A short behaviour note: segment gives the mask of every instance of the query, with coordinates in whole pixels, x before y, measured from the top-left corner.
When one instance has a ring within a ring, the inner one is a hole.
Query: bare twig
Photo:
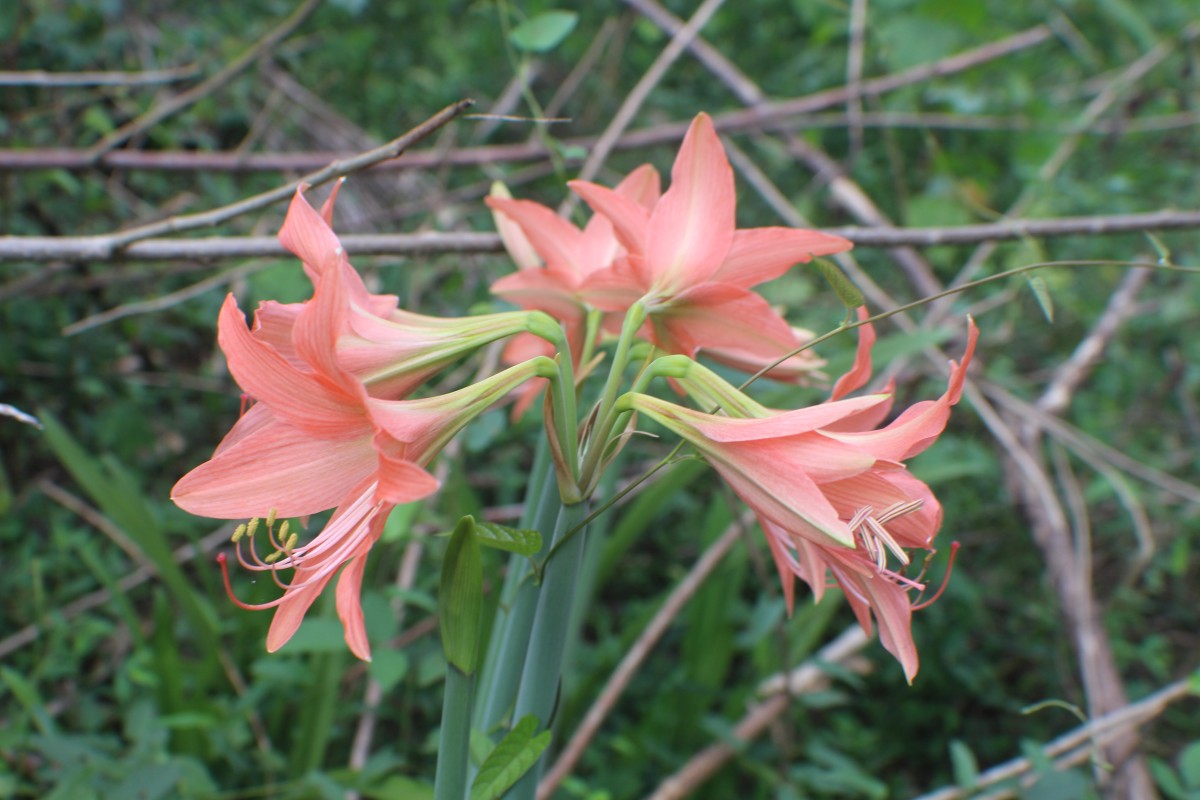
[[[57,247],[55,237],[25,237],[24,260],[37,253],[43,254],[31,260],[59,260],[63,258],[75,258],[91,260],[112,260],[130,249],[130,245],[167,234],[215,226],[241,215],[289,198],[302,183],[316,186],[337,178],[365,169],[378,162],[398,156],[410,146],[437,130],[473,104],[472,100],[460,100],[391,142],[350,159],[335,162],[322,169],[274,189],[210,211],[168,219],[120,232],[74,239],[74,246],[64,250]],[[23,237],[0,237],[0,251],[16,242],[21,242]],[[258,254],[274,255],[278,252],[272,249]],[[155,243],[143,242],[152,249]],[[179,257],[175,251],[169,257]]]
[[[91,163],[135,136],[149,129],[161,121],[223,87],[263,56],[268,53],[281,41],[288,36],[316,9],[322,0],[304,0],[282,23],[270,31],[247,50],[197,86],[157,104],[140,116],[107,135],[87,150],[87,157]]]
[[[1067,753],[1067,759],[1056,762],[1056,767],[1060,769],[1090,757],[1093,743],[1105,744],[1112,739],[1148,722],[1163,713],[1170,705],[1187,696],[1195,696],[1194,682],[1186,679],[1170,684],[1152,695],[1096,718],[1050,742],[1042,748],[1043,755],[1051,759]],[[982,772],[972,787],[947,787],[934,792],[922,795],[914,800],[964,800],[989,787],[1032,773],[1036,766],[1029,758],[1021,757],[1001,764]],[[1015,796],[1006,793],[992,796],[997,798]]]
[[[738,540],[747,519],[733,524],[707,549],[673,590],[633,644],[629,648],[565,746],[554,764],[547,772],[538,787],[538,799],[547,800],[566,777],[570,775],[581,756],[650,652],[686,604]]]
[[[616,143],[655,86],[660,82],[666,71],[679,57],[687,46],[724,2],[724,0],[704,0],[690,19],[673,37],[639,81],[629,92],[617,112],[591,150],[578,176],[582,181],[594,178]],[[573,202],[569,200],[563,205],[569,209]]]
[[[189,79],[197,74],[198,68],[195,64],[168,69],[139,71],[100,71],[54,72],[43,70],[15,71],[0,71],[0,86],[74,87],[79,86],[134,86],[166,83]]]
[[[971,115],[936,112],[865,111],[856,121],[863,127],[938,129],[978,131],[1029,131],[1049,133],[1077,133],[1084,136],[1101,136],[1151,133],[1200,126],[1200,112],[1181,112],[1124,119],[1101,119],[1081,130],[1071,123],[1049,124],[1017,116]],[[115,150],[102,157],[97,166],[117,170],[136,170],[243,172],[291,172],[316,169],[338,159],[354,155],[347,151],[242,152],[237,151]],[[373,170],[417,170],[440,166],[478,166],[545,159],[547,148],[535,141],[525,143],[455,148],[446,152],[425,150],[411,152],[404,160],[374,164]],[[82,148],[0,149],[0,171],[21,171],[45,169],[81,170],[93,166]],[[797,113],[788,124],[796,128],[845,128],[852,119],[846,112]],[[616,142],[613,148],[621,151],[670,141],[661,125],[627,133]],[[583,162],[583,156],[571,158],[570,151],[586,151],[595,141],[595,137],[562,138],[565,162]],[[753,126],[726,124],[724,115],[714,115],[715,124],[726,133],[745,130]],[[737,83],[739,79],[729,75],[728,80]]]
[[[860,90],[863,74],[868,0],[852,0],[849,21],[849,41],[847,53],[847,76],[846,85],[851,94],[847,99],[846,105],[850,146],[848,162],[852,164],[857,158],[863,146],[863,105]]]
[[[1200,228],[1200,211],[1165,210],[1140,214],[1091,216],[1050,219],[1009,220],[1002,223],[923,228],[868,228],[853,226],[825,228],[826,232],[849,239],[858,247],[927,247],[1074,235],[1115,235],[1133,232]],[[161,238],[135,242],[117,252],[103,237],[36,237],[0,236],[0,262],[13,261],[39,262],[73,260],[101,261],[106,260],[153,261],[198,260],[287,256],[275,237],[208,237],[201,239]],[[426,232],[411,234],[347,234],[339,237],[348,254],[408,256],[501,252],[502,245],[497,234],[465,232],[457,233]]]
[[[792,673],[788,680],[783,682],[790,691],[782,691],[750,709],[733,728],[731,738],[744,742],[752,740],[760,734],[792,704],[794,694],[812,691],[827,679],[822,665],[838,664],[858,672],[866,672],[866,663],[850,664],[854,656],[864,647],[868,640],[862,629],[855,625],[844,632],[807,662]],[[732,744],[722,741],[711,745],[695,755],[679,770],[664,780],[647,800],[680,800],[696,789],[722,766],[736,755],[737,751]]]

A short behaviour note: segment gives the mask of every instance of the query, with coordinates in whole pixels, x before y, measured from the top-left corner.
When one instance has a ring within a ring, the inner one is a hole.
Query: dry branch
[[[85,152],[91,164],[108,152],[163,120],[223,87],[260,58],[271,51],[278,43],[289,35],[315,10],[322,0],[305,0],[287,18],[239,56],[208,78],[196,86],[157,104],[140,116],[107,135]]]
[[[1141,214],[1088,216],[1035,220],[1012,220],[1000,223],[928,228],[867,228],[855,226],[826,228],[826,232],[847,238],[860,247],[927,247],[1074,235],[1113,235],[1134,232],[1200,228],[1200,211],[1165,210]],[[39,262],[69,260],[97,261],[118,260],[138,261],[205,260],[260,257],[279,257],[287,254],[274,236],[183,238],[161,238],[135,242],[117,250],[111,235],[87,237],[0,237],[0,262],[13,261]],[[409,256],[445,254],[472,254],[501,252],[502,245],[497,234],[480,232],[445,233],[425,232],[409,234],[347,234],[339,237],[349,255],[376,255]],[[295,190],[292,183],[285,190],[275,190],[279,200]]]
[[[74,87],[81,86],[134,86],[167,83],[191,78],[198,72],[196,64],[169,69],[140,71],[100,71],[54,72],[43,70],[13,71],[0,71],[0,86]]]

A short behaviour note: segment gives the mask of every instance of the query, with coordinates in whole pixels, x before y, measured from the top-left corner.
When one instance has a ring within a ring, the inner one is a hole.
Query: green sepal
[[[438,601],[442,642],[447,662],[465,675],[472,676],[478,665],[483,596],[481,556],[474,518],[469,515],[462,518],[451,535],[443,563]]]
[[[490,753],[481,766],[471,788],[469,800],[497,800],[521,778],[537,761],[550,742],[551,734],[549,729],[534,735],[540,725],[537,718],[531,714],[523,717]]]
[[[852,311],[865,304],[865,299],[862,293],[839,268],[831,261],[821,258],[814,258],[813,262],[818,268],[838,298],[848,310]]]

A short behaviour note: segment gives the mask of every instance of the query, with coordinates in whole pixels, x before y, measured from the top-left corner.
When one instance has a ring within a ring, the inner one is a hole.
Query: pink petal
[[[815,256],[823,256],[851,249],[852,243],[842,238],[815,231],[778,227],[735,230],[726,258],[711,280],[734,284],[746,288],[777,278],[797,263],[807,263]]]
[[[331,573],[322,578],[297,589],[287,591],[283,600],[277,607],[267,634],[266,647],[268,652],[276,652],[290,640],[302,622],[308,610],[332,577]],[[305,580],[305,570],[296,570],[293,580],[300,581]]]
[[[531,201],[505,199],[492,196],[484,199],[489,207],[504,214],[520,227],[533,247],[545,262],[548,270],[559,273],[560,279],[564,281],[575,279],[589,271],[578,262],[582,244],[582,234],[576,227],[543,205]]]
[[[740,419],[706,416],[693,411],[687,420],[707,437],[717,442],[740,442],[780,438],[815,432],[840,419],[886,401],[888,397],[881,395],[871,395],[817,405],[780,413],[761,419]]]
[[[628,174],[615,188],[615,192],[633,201],[647,210],[652,210],[660,198],[661,194],[661,183],[658,171],[651,164],[643,164]]]
[[[831,392],[830,400],[837,400],[866,384],[872,372],[871,351],[876,340],[876,336],[873,326],[869,323],[858,327],[858,341],[855,360],[850,370],[838,379]],[[869,318],[869,313],[864,305],[857,309],[857,316],[860,321]]]
[[[436,492],[439,487],[438,481],[425,470],[416,464],[403,458],[394,457],[379,451],[378,487],[376,491],[376,498],[384,503],[397,504],[411,502],[422,499]]]
[[[706,114],[701,113],[695,118],[682,144],[672,170],[671,186],[656,205],[652,214],[645,247],[647,267],[655,276],[655,287],[670,296],[709,279],[720,267],[730,249],[735,225],[735,197],[733,173],[711,120]]]
[[[274,301],[261,302],[255,313],[252,333],[255,338],[267,344],[296,367],[303,368],[307,366],[296,352],[292,338],[295,322],[305,305],[301,303],[291,303],[285,304]]]
[[[645,295],[647,286],[640,281],[630,263],[630,257],[618,259],[611,268],[592,273],[585,281],[580,291],[580,295],[584,301],[595,308],[614,313],[624,312]]]
[[[907,680],[911,683],[919,668],[919,656],[911,633],[911,604],[907,591],[901,586],[878,575],[868,576],[834,566],[834,574],[845,590],[847,598],[862,628],[870,635],[872,611],[878,624],[881,644],[902,664]]]
[[[577,285],[574,280],[565,279],[561,273],[543,269],[525,269],[505,276],[494,282],[491,287],[492,293],[522,308],[540,310],[560,319],[576,319],[585,312],[576,298]]]
[[[315,283],[323,267],[331,255],[342,246],[327,221],[313,209],[304,197],[303,190],[308,187],[303,185],[298,187],[278,235],[279,241],[284,247],[302,260],[306,272]]]
[[[661,311],[652,315],[655,331],[663,330],[667,334],[659,343],[664,349],[690,356],[707,347],[727,348],[772,359],[784,356],[797,346],[795,333],[787,323],[762,297],[751,291],[728,284],[704,283],[681,292],[672,302]],[[674,343],[668,349],[667,341]]]
[[[739,458],[726,459],[724,451],[706,452],[712,465],[741,499],[758,514],[787,529],[790,533],[827,544],[848,545],[852,540],[848,528],[811,478],[792,464],[755,462],[748,464]]]
[[[224,447],[210,460],[192,470],[175,484],[171,496],[176,504],[193,514],[224,519],[263,517],[274,507],[282,517],[304,516],[335,507],[353,488],[376,469],[376,457],[367,439],[340,442],[313,438],[308,432],[275,422],[255,428],[232,446]]]
[[[832,436],[867,450],[881,460],[902,461],[921,452],[933,443],[944,428],[950,413],[950,408],[958,402],[978,336],[977,329],[972,320],[969,324],[968,344],[961,365],[951,363],[952,369],[947,391],[937,400],[919,402],[905,411],[894,421],[884,428],[877,431],[857,433],[827,432]]]
[[[320,214],[325,223],[332,228],[333,220],[333,215],[337,197],[346,179],[343,177],[336,180],[330,193],[323,204],[321,209]]]
[[[634,200],[609,188],[586,181],[573,180],[568,182],[568,186],[587,202],[596,214],[601,214],[612,223],[614,234],[619,242],[629,253],[642,254],[645,250],[650,215],[647,209]]]
[[[343,394],[330,389],[313,375],[300,371],[270,346],[253,338],[233,297],[229,295],[220,312],[218,328],[218,339],[231,372],[243,390],[269,407],[282,420],[323,438],[352,438],[361,434],[364,420],[360,410]]]
[[[366,631],[361,602],[361,591],[368,551],[378,539],[391,508],[385,505],[373,517],[370,523],[371,533],[343,569],[338,578],[335,600],[337,612],[344,629],[346,643],[353,654],[364,661],[371,661],[370,646]]]

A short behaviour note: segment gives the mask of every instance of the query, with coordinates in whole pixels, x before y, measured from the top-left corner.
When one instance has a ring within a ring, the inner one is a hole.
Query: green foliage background
[[[443,493],[425,507],[397,513],[371,559],[364,602],[377,656],[369,666],[352,661],[326,608],[278,655],[262,651],[269,615],[245,613],[228,604],[209,556],[172,567],[171,550],[220,530],[168,503],[171,483],[206,457],[238,413],[238,395],[215,348],[214,322],[226,285],[248,309],[262,299],[303,300],[308,285],[296,263],[0,263],[0,400],[41,416],[43,432],[0,416],[0,798],[341,798],[349,788],[375,799],[429,796],[443,667],[436,636],[418,634],[433,612],[441,540],[432,540],[415,590],[392,588],[404,545],[480,508],[519,503],[534,420],[508,426],[499,410],[472,426]],[[877,0],[869,5],[865,75],[894,73],[1044,23],[1055,31],[1049,41],[964,73],[920,82],[865,102],[867,112],[932,113],[992,120],[980,129],[919,123],[866,128],[862,152],[851,152],[846,127],[822,118],[787,125],[837,158],[898,226],[986,222],[1028,194],[1027,216],[1046,217],[1200,207],[1197,119],[1141,131],[1130,120],[1196,113],[1200,59],[1190,1],[1061,0],[1053,5],[951,0]],[[1076,652],[996,443],[965,402],[940,443],[913,465],[945,502],[946,537],[964,545],[945,597],[914,620],[923,666],[914,687],[876,644],[866,673],[836,671],[827,689],[798,698],[768,736],[748,744],[697,796],[759,798],[909,797],[970,776],[1078,724],[1063,710],[1020,711],[1048,697],[1083,705]],[[144,150],[342,150],[393,137],[464,95],[486,110],[521,69],[538,69],[529,93],[544,106],[598,35],[610,40],[552,127],[462,121],[435,142],[444,147],[597,134],[668,41],[659,29],[617,1],[580,4],[576,27],[547,53],[520,52],[504,31],[553,7],[545,2],[330,0],[256,68],[131,143]],[[634,681],[560,797],[642,797],[704,745],[727,738],[764,677],[797,664],[853,621],[837,598],[788,618],[760,537],[751,531],[694,599]],[[1124,477],[1150,519],[1157,549],[1144,564],[1123,501],[1095,465],[1066,454],[1089,512],[1097,596],[1130,695],[1135,699],[1197,668],[1198,510],[1153,482]],[[1063,416],[1132,458],[1192,484],[1200,483],[1200,291],[1195,278],[1158,272],[1138,297],[1138,307]],[[188,3],[28,0],[0,6],[0,70],[142,70],[191,64],[210,75],[293,9],[283,0]],[[568,733],[665,594],[739,510],[708,472],[686,463],[616,515],[593,563],[598,578],[562,697],[558,730]],[[0,233],[79,236],[220,205],[279,184],[279,174],[96,170],[5,171],[0,187]],[[980,377],[1034,400],[1101,314],[1125,267],[1040,272],[1056,308],[1050,324],[1022,280],[1002,281],[958,299],[981,321]],[[837,2],[765,0],[723,7],[703,35],[774,99],[800,96],[845,82],[849,7]],[[353,177],[344,189],[339,222],[343,231],[491,230],[480,195],[492,178],[504,178],[518,195],[557,205],[577,161],[557,173],[510,163]],[[0,143],[9,148],[86,147],[175,90],[170,87],[1,88]],[[500,256],[359,259],[376,285],[429,314],[488,305],[487,283],[512,267]],[[1144,746],[1165,797],[1200,797],[1200,735],[1188,700],[1145,730]],[[648,98],[635,128],[738,108],[737,100],[698,62],[685,54]],[[732,134],[797,209],[824,226],[852,223],[773,132]],[[1157,259],[1144,236],[1055,238],[1000,246],[988,271],[1053,259]],[[1038,171],[1119,72],[1158,46],[1171,52],[1112,105],[1057,176],[1043,182]],[[821,332],[836,324],[842,310],[818,278],[799,269],[770,288],[796,323]],[[907,355],[898,390],[905,401],[937,395],[942,377],[922,378],[912,355],[927,343],[882,324],[876,364]],[[62,328],[97,313],[182,290],[225,269],[225,285],[70,336]],[[369,760],[360,772],[346,768],[368,675],[385,689]],[[1020,790],[1028,798],[1093,797],[1092,774],[1085,767]],[[863,269],[902,301],[914,295],[885,250],[859,249]],[[602,181],[648,160],[667,171],[676,143],[614,153]],[[769,206],[739,177],[741,225],[781,224]],[[971,249],[946,246],[925,251],[943,283],[957,275]],[[278,206],[212,233],[273,233],[283,218]],[[1177,264],[1198,264],[1194,232],[1161,236]],[[846,336],[824,349],[832,375],[848,363],[854,343]],[[645,442],[625,462],[628,476],[652,461],[661,445]],[[778,394],[780,405],[820,401],[821,388]],[[146,563],[162,574],[126,589],[118,582]],[[103,521],[65,506],[57,487],[97,509]],[[938,337],[957,356],[961,314]],[[270,599],[274,586],[252,586],[244,599]],[[497,579],[503,560],[487,553],[484,571]],[[693,3],[665,3],[686,18]],[[291,80],[322,103],[287,90]],[[103,603],[78,604],[107,589]]]

